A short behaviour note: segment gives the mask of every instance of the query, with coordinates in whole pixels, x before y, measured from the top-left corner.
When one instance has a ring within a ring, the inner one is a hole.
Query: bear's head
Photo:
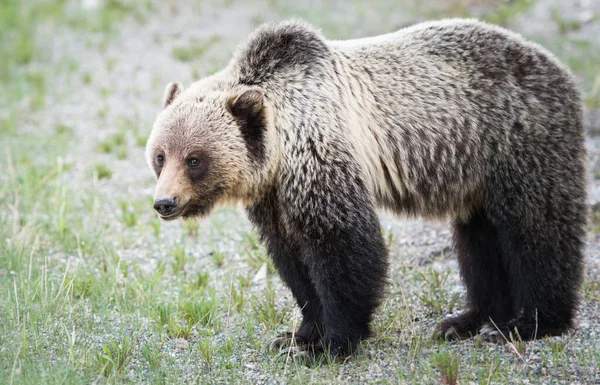
[[[154,196],[154,207],[162,219],[169,220],[179,217],[206,216],[216,204],[225,201],[241,201],[248,204],[255,200],[268,175],[272,175],[275,141],[273,137],[275,131],[263,91],[255,86],[228,91],[203,90],[198,85],[186,90],[178,83],[170,83],[166,88],[163,102],[165,108],[158,116],[146,145],[146,159],[157,180]]]

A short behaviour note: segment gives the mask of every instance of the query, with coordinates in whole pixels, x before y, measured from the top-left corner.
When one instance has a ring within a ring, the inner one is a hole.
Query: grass
[[[207,338],[198,341],[198,347],[201,355],[205,370],[211,371],[212,367],[214,351],[214,348],[212,347],[211,340]]]
[[[583,289],[583,296],[585,300],[592,301],[600,302],[600,281],[596,280],[588,280],[584,282]]]
[[[218,304],[214,292],[209,295],[196,298],[187,299],[180,303],[179,308],[182,315],[190,324],[205,326],[214,326],[216,322],[216,315],[218,308]]]
[[[505,25],[512,19],[516,16],[523,13],[528,10],[531,6],[535,4],[536,0],[515,0],[513,1],[506,1],[498,2],[498,5],[493,9],[487,12],[483,15],[483,19],[494,24]]]
[[[110,179],[112,176],[112,171],[109,166],[103,163],[97,163],[93,165],[93,172],[97,177],[99,179]]]
[[[419,299],[427,309],[428,308],[434,315],[441,315],[446,311],[452,311],[458,308],[460,296],[458,293],[449,293],[446,289],[447,285],[446,284],[451,271],[447,270],[440,272],[434,269],[430,268],[424,272],[420,270],[417,274],[417,280],[421,283],[423,288],[422,293],[417,295]]]
[[[134,227],[137,223],[137,211],[126,201],[120,201],[121,215],[121,222],[127,227]]]
[[[121,147],[125,146],[125,132],[118,132],[113,134],[100,142],[97,147],[99,152],[105,153],[109,153],[117,151]]]
[[[88,85],[91,84],[92,80],[92,76],[90,72],[84,72],[81,76],[81,81],[84,85]]]
[[[560,10],[554,7],[551,11],[551,18],[557,26],[561,35],[564,35],[572,31],[576,31],[581,29],[582,25],[580,21],[576,20],[570,20],[566,19],[560,14]]]
[[[225,262],[226,254],[222,252],[218,251],[212,251],[210,255],[213,260],[214,264],[218,267],[222,267]]]
[[[600,370],[600,343],[585,336],[551,339],[524,344],[515,337],[502,347],[475,341],[436,344],[428,338],[437,319],[460,306],[452,274],[443,268],[407,264],[393,249],[401,234],[390,229],[383,233],[392,253],[393,283],[374,319],[375,336],[361,345],[361,352],[347,362],[333,362],[308,368],[293,362],[288,363],[263,350],[263,344],[281,332],[292,330],[301,320],[298,308],[278,276],[259,239],[236,209],[218,210],[205,221],[159,222],[145,197],[151,195],[152,177],[133,182],[116,179],[116,165],[145,168],[142,151],[150,126],[133,105],[145,103],[136,99],[126,116],[113,106],[121,102],[119,85],[105,81],[76,58],[54,61],[46,35],[75,34],[90,42],[88,57],[98,57],[107,77],[126,68],[110,47],[117,37],[118,23],[132,16],[134,20],[144,20],[138,14],[147,6],[141,2],[107,1],[101,8],[84,14],[66,2],[5,0],[0,10],[0,137],[0,240],[0,383],[29,384],[89,384],[147,383],[151,384],[281,382],[288,383],[365,383],[374,380],[384,383],[512,383],[526,380],[531,383],[593,379]],[[305,9],[303,15],[324,23],[324,27],[343,37],[359,32],[331,20],[338,3],[324,2],[319,10]],[[194,41],[171,52],[176,60],[201,63],[215,51],[211,39]],[[348,15],[354,15],[361,34],[393,27],[388,14],[375,24],[361,16],[368,16],[368,7],[349,1]],[[79,106],[73,117],[62,106],[62,92],[80,88],[100,101],[92,107]],[[600,287],[596,280],[585,281],[583,298],[596,306],[600,300]],[[592,72],[593,60],[574,63],[575,69]],[[80,149],[82,135],[90,135],[91,148]],[[581,43],[572,51],[580,55],[590,48]],[[266,266],[268,275],[259,281],[253,279]],[[506,20],[516,8],[494,17]],[[279,1],[280,8],[293,6]],[[544,370],[530,370],[537,364]]]
[[[179,273],[184,271],[185,265],[185,249],[182,247],[177,247],[172,252],[173,256],[172,269],[174,273]]]
[[[122,372],[129,361],[130,361],[133,348],[133,343],[129,336],[125,336],[120,342],[112,339],[102,345],[101,352],[96,353],[95,358],[97,370],[102,373],[106,378]]]
[[[264,326],[267,330],[275,328],[281,325],[285,322],[288,309],[286,308],[282,308],[278,309],[276,305],[276,299],[275,290],[269,281],[265,291],[260,295],[255,297],[252,301],[252,309],[258,319]]]
[[[213,45],[220,41],[222,39],[218,36],[213,36],[206,39],[192,39],[187,45],[183,46],[177,46],[173,48],[171,53],[172,57],[180,61],[185,62],[189,62],[195,59],[200,57]]]
[[[144,344],[141,349],[141,353],[144,358],[148,364],[151,370],[155,371],[160,368],[162,359],[163,359],[163,354],[161,354],[160,349],[155,345]]]
[[[441,352],[433,354],[430,359],[432,364],[436,367],[440,374],[440,383],[447,385],[457,385],[459,378],[459,374],[458,370],[460,357],[456,353],[452,353],[447,351],[443,351]]]

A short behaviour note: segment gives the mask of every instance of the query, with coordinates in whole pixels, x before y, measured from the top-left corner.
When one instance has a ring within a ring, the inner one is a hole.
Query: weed
[[[141,349],[141,353],[144,358],[149,365],[150,369],[154,371],[160,368],[160,362],[162,355],[159,350],[154,345],[144,344]]]
[[[116,155],[119,160],[121,160],[126,159],[128,156],[128,150],[126,146],[120,146],[117,148]]]
[[[509,348],[515,357],[522,361],[523,360],[523,356],[525,352],[527,347],[525,341],[521,337],[516,329],[513,331],[509,331],[508,336],[502,334],[502,336],[506,341]],[[493,322],[492,323],[496,326]]]
[[[199,224],[198,220],[194,219],[187,219],[183,221],[183,227],[184,229],[186,234],[190,237],[197,237],[198,235],[199,228]]]
[[[102,87],[100,87],[99,92],[102,98],[105,99],[110,95],[112,91],[110,87],[104,86]]]
[[[133,342],[129,336],[124,336],[120,343],[116,339],[111,339],[101,346],[101,352],[96,354],[95,358],[96,362],[96,367],[100,369],[99,371],[106,377],[121,372],[126,365],[131,359],[133,347]]]
[[[431,356],[430,360],[432,364],[436,367],[440,375],[441,383],[445,385],[457,385],[459,376],[459,360],[460,358],[457,354],[446,351],[435,353]]]
[[[473,340],[474,346],[478,349],[483,348],[484,344],[484,340],[483,339],[480,335],[476,335]]]
[[[229,370],[233,368],[232,362],[228,362],[233,355],[234,347],[233,341],[231,337],[227,337],[218,347],[219,352],[220,350],[222,360],[225,361],[225,369]]]
[[[244,232],[241,234],[242,238],[242,243],[243,247],[248,249],[251,250],[255,250],[259,249],[260,245],[260,243],[257,234],[254,232]]]
[[[92,76],[90,72],[84,72],[81,76],[81,81],[84,85],[88,85],[91,84],[92,80]]]
[[[264,294],[259,297],[254,297],[252,301],[252,308],[254,313],[262,323],[266,329],[271,329],[282,324],[287,316],[287,309],[283,308],[279,311],[276,307],[275,302],[276,297],[274,289],[269,280]]]
[[[106,59],[105,60],[105,66],[108,72],[111,72],[114,68],[116,64],[116,59],[112,58],[108,58]]]
[[[151,284],[155,284],[162,277],[165,272],[167,263],[166,261],[159,261],[155,272],[151,280]]]
[[[119,115],[115,120],[115,127],[117,131],[123,133],[130,130],[136,132],[137,128],[133,120],[128,117],[124,115]]]
[[[109,167],[109,166],[103,163],[97,163],[93,165],[93,172],[95,176],[99,179],[108,179],[112,177],[112,171]]]
[[[552,21],[557,25],[560,34],[563,35],[567,34],[568,32],[580,30],[582,26],[580,21],[574,20],[568,20],[563,17],[560,12],[558,8],[553,8],[550,13]]]
[[[107,0],[96,10],[92,12],[73,13],[67,20],[68,25],[74,29],[82,29],[97,33],[110,34],[113,30],[116,21],[122,20],[127,15],[135,11],[135,6],[129,2],[121,0]]]
[[[275,271],[275,268],[272,259],[268,257],[268,256],[263,249],[257,249],[251,248],[245,250],[242,254],[242,259],[245,263],[249,265],[253,272],[257,272],[265,263],[267,266],[267,272],[272,275]]]
[[[499,383],[499,381],[492,381],[496,379],[497,375],[501,366],[501,364],[497,358],[498,357],[494,357],[489,363],[489,367],[485,367],[478,370],[477,374],[478,384],[483,385],[488,385],[494,383]]]
[[[583,296],[585,300],[594,301],[600,301],[600,281],[586,280],[583,285]]]
[[[235,286],[235,285],[232,284],[230,289],[229,306],[231,310],[239,312],[241,311],[244,303],[244,288],[240,286],[237,290]]]
[[[247,273],[249,274],[243,275],[238,275],[237,278],[239,282],[240,286],[240,288],[246,288],[250,286],[253,277],[251,272]]]
[[[207,338],[198,340],[198,345],[199,351],[201,356],[206,370],[211,371],[212,369],[214,350],[211,344],[211,341]]]
[[[210,254],[211,257],[214,263],[217,267],[222,267],[224,263],[226,255],[226,254],[220,251],[212,251]]]
[[[2,3],[2,12],[0,16],[0,56],[3,58],[0,62],[0,82],[8,82],[12,76],[17,67],[29,64],[33,59],[36,52],[36,46],[35,42],[36,38],[35,24],[32,23],[34,16],[34,11],[31,5],[16,1],[6,1]]]
[[[149,223],[154,233],[155,237],[159,237],[160,235],[161,223],[159,219],[157,218],[152,218]]]
[[[516,0],[510,1],[502,2],[490,12],[485,14],[483,17],[486,21],[496,24],[502,25],[506,25],[508,21],[512,19],[517,15],[522,13],[528,10],[535,2],[535,0]]]
[[[192,289],[197,290],[201,290],[205,288],[208,283],[209,277],[209,273],[207,272],[196,272],[195,277],[195,278],[192,285],[191,286]]]
[[[435,315],[440,315],[446,310],[451,312],[459,303],[459,293],[448,293],[444,287],[450,274],[450,270],[440,272],[434,269],[429,268],[426,273],[419,272],[417,273],[419,280],[423,282],[423,292],[418,297],[424,305],[430,309]]]
[[[215,43],[220,42],[220,37],[216,36],[212,36],[211,38],[203,40],[195,39],[191,40],[187,46],[180,46],[173,48],[172,52],[172,56],[176,59],[183,62],[188,62],[193,60],[201,56]]]
[[[81,274],[79,275],[75,275],[70,281],[73,296],[78,299],[82,299],[90,297],[94,293],[96,292],[97,281],[95,277],[91,275],[85,275]]]
[[[386,249],[390,250],[396,241],[397,235],[396,237],[396,233],[389,228],[382,228],[381,231],[383,237],[385,242],[386,248]]]
[[[28,72],[25,77],[29,90],[28,92],[30,105],[32,109],[38,109],[44,106],[46,89],[46,81],[44,75],[40,72]]]
[[[559,366],[565,355],[564,352],[567,345],[566,342],[549,340],[549,344],[553,355],[553,362],[554,366]]]
[[[518,357],[520,358],[525,354],[526,350],[526,342],[524,341],[520,338],[518,338],[508,345],[512,344],[514,352],[517,353]]]
[[[103,140],[98,144],[97,148],[99,152],[104,153],[110,153],[116,151],[120,147],[125,146],[125,136],[123,132],[118,132]]]
[[[156,316],[159,326],[162,326],[167,325],[172,318],[173,316],[173,309],[171,304],[167,303],[159,303],[156,308]]]
[[[151,384],[154,385],[165,385],[167,384],[166,377],[166,373],[163,371],[159,371],[155,373],[152,373],[152,377]]]
[[[145,134],[141,134],[137,132],[135,132],[134,135],[135,142],[137,146],[141,147],[145,147],[148,139],[149,137],[149,135]]]
[[[108,113],[108,107],[106,104],[98,109],[97,116],[102,119],[106,118],[106,117]],[[110,152],[110,150],[106,151],[98,150],[101,152]]]
[[[192,324],[188,324],[182,325],[172,317],[171,318],[166,326],[166,332],[168,337],[173,338],[181,338],[186,340],[190,338],[192,333]]]
[[[20,65],[25,65],[31,62],[34,55],[34,49],[33,36],[27,31],[23,30],[18,32],[15,41],[14,48],[15,46],[14,55],[14,60],[15,64]]]
[[[16,121],[15,114],[8,112],[5,117],[1,118],[0,119],[0,133],[4,135],[11,135],[15,134]]]
[[[185,265],[185,248],[183,247],[177,247],[172,251],[172,255],[174,260],[172,264],[172,268],[174,273],[178,273],[184,271]]]
[[[127,227],[134,227],[137,223],[137,215],[136,213],[130,204],[126,201],[122,201],[120,202],[121,214],[121,222]]]
[[[177,320],[177,309],[171,303],[159,303],[156,307],[155,311],[152,314],[157,323],[157,331],[166,332],[167,336],[171,338],[181,338],[188,339],[191,335],[193,325],[189,322],[182,326]]]
[[[54,131],[57,136],[72,136],[74,132],[74,131],[72,127],[62,123],[56,123],[54,127]]]
[[[192,325],[211,326],[215,325],[216,320],[215,316],[218,309],[218,304],[215,293],[212,293],[208,296],[203,296],[200,298],[194,298],[183,300],[179,305],[179,309],[184,318]]]

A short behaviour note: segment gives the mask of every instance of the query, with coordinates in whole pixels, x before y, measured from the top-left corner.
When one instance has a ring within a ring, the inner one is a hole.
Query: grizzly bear
[[[511,333],[525,340],[563,333],[573,325],[582,275],[586,203],[584,134],[580,94],[569,71],[542,47],[502,28],[473,20],[450,19],[414,25],[386,35],[347,41],[328,41],[314,28],[298,20],[262,26],[241,45],[226,68],[183,89],[180,84],[170,83],[165,90],[164,109],[158,116],[147,145],[147,161],[157,178],[154,207],[164,220],[207,215],[218,202],[243,202],[251,222],[255,225],[281,277],[292,292],[304,318],[299,329],[278,339],[277,344],[295,344],[297,355],[348,355],[360,340],[370,335],[370,321],[384,294],[388,262],[376,209],[383,208],[401,215],[451,219],[460,270],[466,289],[466,310],[439,323],[434,336],[444,339],[464,338],[480,334],[484,340],[497,341]]]

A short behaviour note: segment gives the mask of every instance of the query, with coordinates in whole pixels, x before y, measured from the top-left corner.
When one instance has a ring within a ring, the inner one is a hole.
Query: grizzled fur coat
[[[467,293],[467,306],[463,313],[438,323],[435,336],[449,339],[480,335],[493,342],[512,331],[525,339],[560,334],[573,325],[582,273],[584,226],[586,220],[585,155],[580,95],[570,73],[548,51],[502,28],[471,20],[454,19],[418,24],[386,35],[349,41],[329,41],[308,24],[295,21],[261,27],[248,38],[225,69],[184,89],[178,83],[167,86],[164,110],[158,118],[148,144],[148,162],[159,178],[156,199],[178,199],[173,216],[207,215],[214,204],[224,201],[243,201],[249,217],[256,226],[278,270],[302,310],[303,321],[298,330],[277,340],[277,344],[297,343],[299,354],[327,351],[341,355],[351,352],[359,340],[370,335],[370,321],[384,293],[388,260],[376,210],[381,207],[402,215],[452,219],[456,252]],[[203,172],[194,171],[189,154],[198,154]]]

